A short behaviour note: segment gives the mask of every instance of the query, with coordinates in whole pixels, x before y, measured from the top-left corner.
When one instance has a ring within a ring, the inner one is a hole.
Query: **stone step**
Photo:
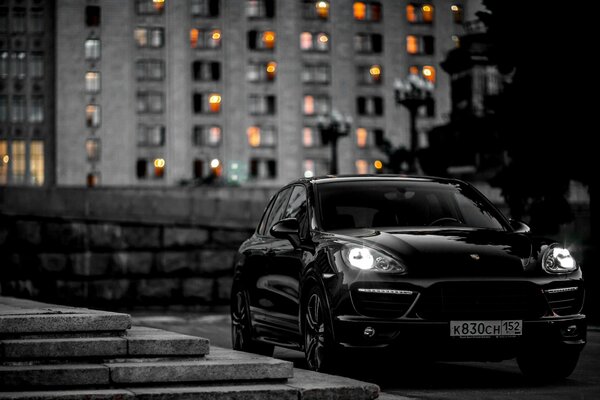
[[[131,317],[127,314],[55,305],[26,300],[7,297],[0,297],[0,337],[9,337],[20,334],[72,332],[123,332],[131,327]]]
[[[44,365],[19,363],[0,365],[0,388],[12,388],[91,386],[97,388],[138,384],[156,384],[167,383],[269,381],[282,381],[292,377],[293,364],[289,362],[261,356],[215,348],[216,355],[193,358],[151,360],[147,359],[125,360],[119,359],[96,363],[48,364]]]
[[[274,383],[270,384],[258,383],[246,383],[235,385],[214,385],[206,386],[192,385],[183,387],[177,386],[140,387],[128,386],[118,389],[92,390],[55,390],[12,392],[0,392],[0,400],[19,400],[23,399],[44,400],[53,400],[60,399],[71,400],[85,398],[100,400],[149,400],[158,399],[167,400],[199,398],[206,400],[297,400],[320,399],[342,399],[365,400],[377,399],[379,392],[378,386],[343,377],[321,374],[303,370],[295,369],[293,378],[284,383]]]
[[[55,359],[62,359],[99,357],[108,358],[157,356],[202,356],[209,353],[209,343],[208,339],[185,335],[153,328],[139,327],[133,327],[120,337],[76,337],[44,338],[43,336],[34,338],[0,340],[0,359],[12,360]]]

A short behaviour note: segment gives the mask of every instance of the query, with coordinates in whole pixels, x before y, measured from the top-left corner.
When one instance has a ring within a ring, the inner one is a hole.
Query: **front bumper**
[[[500,360],[513,358],[526,349],[547,347],[550,352],[560,347],[580,351],[586,343],[587,321],[583,314],[561,317],[546,317],[535,320],[524,320],[522,336],[507,338],[492,337],[482,338],[459,338],[450,336],[450,321],[427,321],[416,319],[402,319],[390,320],[351,315],[337,316],[333,321],[336,341],[346,348],[369,349],[395,349],[405,352],[413,352],[421,356],[430,356],[435,359],[462,360]]]

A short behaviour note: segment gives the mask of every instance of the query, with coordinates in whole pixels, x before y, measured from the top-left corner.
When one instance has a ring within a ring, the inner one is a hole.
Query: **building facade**
[[[342,116],[346,135],[338,140],[339,173],[376,173],[375,162],[384,156],[378,148],[385,139],[394,145],[410,147],[408,112],[395,102],[393,81],[415,73],[434,83],[434,107],[425,108],[419,121],[421,146],[427,146],[425,130],[446,120],[450,112],[449,79],[438,66],[448,52],[459,44],[465,19],[469,19],[481,4],[470,0],[377,1],[239,0],[56,0],[56,4],[43,1],[44,9],[55,8],[46,28],[55,32],[52,48],[56,66],[55,87],[47,87],[45,94],[55,99],[55,110],[48,113],[55,141],[44,142],[45,176],[55,173],[57,185],[166,185],[210,181],[216,174],[222,181],[234,184],[278,185],[300,177],[329,173],[330,148],[322,142],[320,127],[334,116]],[[14,140],[6,140],[4,129],[0,137],[0,150],[10,158],[3,168],[6,183],[32,183],[15,180],[15,149]],[[4,109],[17,107],[11,91],[0,96],[0,124]],[[4,0],[10,21],[16,2],[33,7],[36,0]],[[30,164],[38,142],[31,137],[25,157]],[[46,178],[41,183],[55,182]]]

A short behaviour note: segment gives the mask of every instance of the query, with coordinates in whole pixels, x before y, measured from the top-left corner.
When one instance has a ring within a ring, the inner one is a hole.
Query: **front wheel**
[[[578,350],[569,350],[553,351],[549,350],[547,351],[541,351],[529,352],[522,354],[517,357],[517,362],[522,373],[529,378],[540,381],[548,381],[564,379],[571,375],[577,365],[580,353]]]
[[[337,369],[343,355],[339,346],[334,342],[329,310],[324,295],[319,287],[315,286],[308,292],[303,308],[303,318],[304,322],[303,326],[305,359],[309,369],[320,372],[327,371],[332,371]]]
[[[274,346],[253,340],[252,335],[250,313],[245,293],[242,291],[237,291],[232,295],[231,314],[231,323],[232,345],[233,349],[241,351],[269,356],[273,355]]]

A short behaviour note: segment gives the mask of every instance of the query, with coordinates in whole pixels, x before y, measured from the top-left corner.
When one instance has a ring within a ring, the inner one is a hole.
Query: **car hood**
[[[408,268],[411,275],[431,276],[450,275],[454,276],[467,275],[504,275],[508,276],[523,273],[531,262],[532,250],[532,241],[528,235],[511,232],[477,229],[428,229],[416,231],[380,231],[362,229],[358,230],[345,231],[341,234],[363,242],[365,246],[373,245],[386,251],[403,261]]]

